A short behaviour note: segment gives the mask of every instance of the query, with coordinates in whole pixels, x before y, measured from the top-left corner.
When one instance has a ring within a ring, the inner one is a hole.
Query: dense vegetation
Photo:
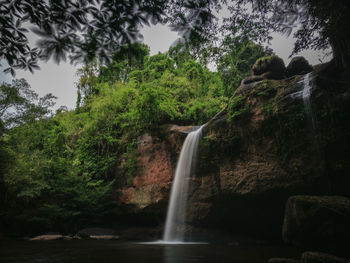
[[[218,64],[222,73],[213,72],[199,63],[195,55],[190,52],[189,46],[180,44],[171,48],[168,53],[150,56],[148,47],[142,44],[135,44],[121,48],[113,56],[112,62],[106,66],[101,66],[96,62],[88,64],[79,70],[80,78],[78,85],[77,105],[75,111],[57,110],[55,115],[50,114],[49,108],[52,104],[52,95],[45,96],[36,104],[31,99],[37,96],[23,79],[10,84],[2,84],[1,103],[8,106],[6,112],[14,118],[1,116],[2,136],[0,141],[1,169],[0,179],[1,195],[1,222],[8,230],[15,225],[19,234],[34,231],[39,225],[41,230],[56,230],[67,231],[103,218],[113,205],[113,189],[130,183],[135,171],[136,145],[136,138],[146,132],[150,132],[161,124],[169,123],[184,124],[200,124],[209,120],[226,104],[242,78],[249,74],[251,66],[257,58],[271,52],[249,41],[236,39],[236,45],[223,47]],[[18,117],[13,116],[19,106],[22,110]],[[4,93],[11,89],[12,93]],[[121,169],[125,173],[117,173]],[[36,114],[30,114],[35,109]]]

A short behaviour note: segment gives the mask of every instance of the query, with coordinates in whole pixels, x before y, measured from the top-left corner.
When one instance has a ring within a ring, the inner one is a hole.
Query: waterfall
[[[294,98],[302,98],[303,100],[305,111],[307,115],[310,120],[312,127],[313,130],[315,130],[315,124],[312,111],[310,99],[312,89],[312,85],[310,83],[312,82],[311,75],[313,73],[309,73],[305,75],[304,75],[301,80],[300,82],[302,83],[302,90],[291,94],[291,97]]]
[[[306,113],[307,115],[310,119],[313,130],[315,130],[315,125],[312,111],[310,99],[311,91],[312,88],[310,84],[311,81],[310,76],[311,73],[309,73],[305,75],[303,81],[303,87],[302,96]]]
[[[190,177],[192,172],[194,172],[199,141],[201,137],[203,125],[196,130],[189,133],[184,141],[178,161],[172,185],[166,220],[165,229],[163,239],[166,242],[184,242],[184,227],[186,216],[187,199]]]

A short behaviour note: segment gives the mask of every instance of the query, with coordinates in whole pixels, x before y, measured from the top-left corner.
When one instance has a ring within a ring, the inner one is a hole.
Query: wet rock
[[[47,241],[56,240],[60,240],[64,239],[64,236],[63,235],[55,234],[47,234],[43,235],[40,235],[33,238],[28,239],[31,241]]]
[[[88,238],[97,239],[113,239],[113,237],[117,237],[115,230],[111,229],[103,228],[88,228],[81,230],[75,235],[81,238],[88,239]],[[97,238],[100,237],[102,238]]]
[[[305,252],[302,254],[301,261],[303,263],[350,263],[350,260],[345,258],[343,258],[328,254],[319,252]]]
[[[297,75],[301,75],[306,74],[314,70],[313,69],[313,68],[304,57],[300,56],[296,57],[294,57],[288,65],[286,69],[286,77],[291,77]]]
[[[328,251],[346,251],[350,250],[350,244],[346,241],[350,239],[350,199],[339,196],[293,196],[288,199],[286,206],[283,228],[283,240],[288,243],[307,249],[312,249],[316,248]]]
[[[298,260],[287,258],[272,258],[268,260],[268,263],[300,263],[300,261]]]
[[[263,57],[258,59],[255,63],[252,68],[253,74],[257,76],[266,73],[270,74],[268,75],[270,76],[265,78],[274,79],[283,79],[285,71],[285,65],[283,61],[284,60],[274,54],[273,56]]]

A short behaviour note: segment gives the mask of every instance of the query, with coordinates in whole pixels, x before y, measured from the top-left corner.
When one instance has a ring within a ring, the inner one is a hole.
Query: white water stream
[[[184,227],[186,218],[187,198],[190,178],[195,168],[196,158],[199,141],[201,137],[203,125],[196,130],[189,133],[184,141],[178,161],[172,185],[166,220],[165,231],[164,230],[163,242],[176,243],[184,243]]]
[[[311,81],[310,74],[312,73],[309,73],[305,75],[304,79],[302,96],[304,104],[305,110],[307,114],[311,120],[311,124],[314,131],[315,129],[315,125],[312,110],[311,105],[310,98],[312,87],[310,84],[312,80]]]
[[[305,75],[302,78],[300,82],[302,82],[302,90],[291,94],[292,97],[295,98],[302,98],[303,100],[305,111],[307,115],[310,119],[313,131],[314,129],[315,131],[315,124],[312,111],[311,105],[310,98],[312,91],[312,87],[311,83],[312,81],[311,74],[313,73],[309,73]]]

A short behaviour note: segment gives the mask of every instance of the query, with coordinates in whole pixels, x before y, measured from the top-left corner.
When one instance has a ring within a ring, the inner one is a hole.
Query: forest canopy
[[[336,64],[341,67],[347,67],[350,59],[349,36],[343,32],[349,32],[350,10],[350,3],[346,0],[331,1],[301,0],[237,0],[233,1],[219,0],[168,0],[146,1],[141,0],[123,1],[98,0],[58,1],[0,0],[0,59],[6,61],[9,66],[5,71],[14,74],[16,69],[26,69],[32,71],[38,68],[38,60],[42,59],[47,60],[52,58],[57,62],[68,59],[72,62],[90,62],[97,58],[100,64],[109,63],[114,52],[121,46],[141,39],[140,30],[144,25],[160,23],[167,24],[174,30],[178,31],[188,41],[199,44],[214,37],[219,29],[215,13],[222,8],[227,8],[230,12],[229,18],[225,20],[219,31],[225,30],[235,35],[239,30],[241,35],[246,35],[249,39],[264,41],[270,38],[270,32],[280,32],[289,34],[295,29],[296,40],[294,49],[294,53],[310,48],[315,49],[323,49],[331,45]],[[24,24],[30,24],[29,29],[37,35],[39,39],[37,47],[30,47],[28,39],[28,27]]]

